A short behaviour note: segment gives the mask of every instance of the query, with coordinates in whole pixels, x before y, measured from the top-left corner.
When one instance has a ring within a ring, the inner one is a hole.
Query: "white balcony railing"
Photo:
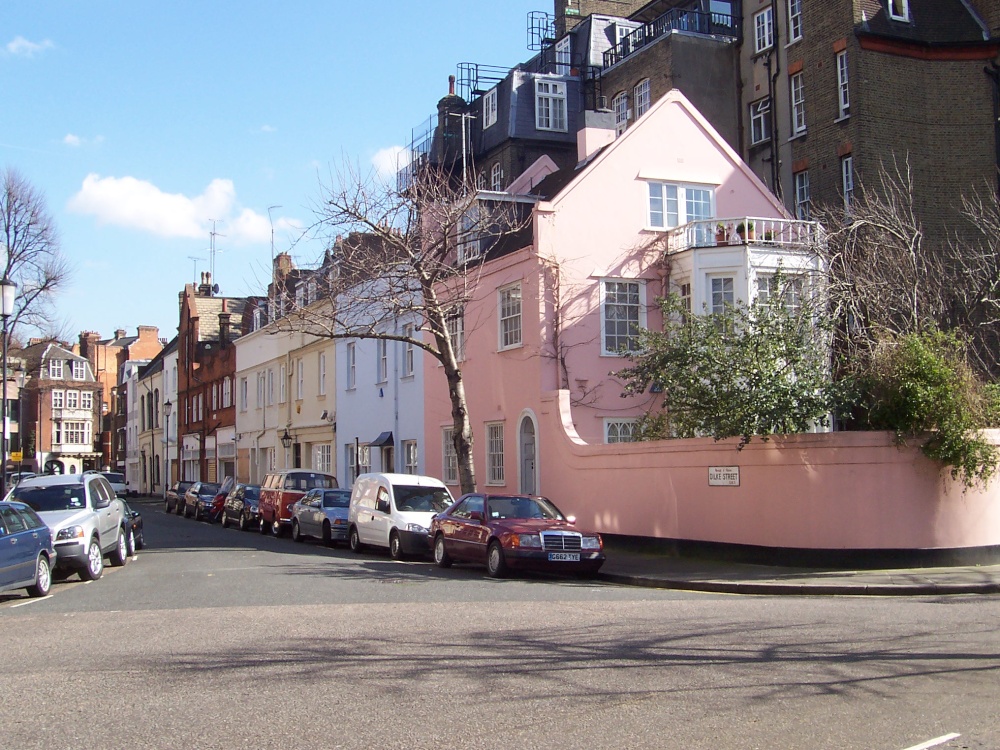
[[[734,217],[695,221],[668,231],[666,253],[670,254],[693,248],[732,245],[774,246],[789,249],[804,249],[817,247],[823,240],[823,231],[819,222],[757,217]]]

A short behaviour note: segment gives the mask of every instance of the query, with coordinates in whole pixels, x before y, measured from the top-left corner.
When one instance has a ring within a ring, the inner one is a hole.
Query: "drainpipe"
[[[772,191],[778,199],[782,200],[782,191],[780,179],[780,165],[778,128],[777,105],[775,94],[775,84],[780,74],[780,62],[774,53],[772,61],[772,53],[768,53],[764,63],[768,73],[768,93],[771,121],[770,152]],[[778,38],[778,27],[775,23],[774,38],[774,49],[777,50]]]
[[[1000,66],[995,61],[991,61],[990,67],[984,68],[984,73],[989,77],[991,85],[994,122],[995,156],[995,162],[997,170],[998,192],[998,200],[1000,200]]]

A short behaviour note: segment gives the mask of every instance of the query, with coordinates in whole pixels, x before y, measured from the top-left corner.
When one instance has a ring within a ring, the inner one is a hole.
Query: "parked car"
[[[135,551],[144,549],[143,523],[141,514],[134,508],[123,498],[118,498],[124,507],[125,512],[125,516],[129,524],[132,533],[130,537],[131,543],[128,553],[132,555]]]
[[[220,522],[224,529],[230,522],[234,522],[244,531],[260,523],[258,505],[260,485],[236,484],[226,497],[220,517]]]
[[[184,504],[184,496],[187,491],[194,482],[189,481],[180,481],[175,483],[165,492],[165,509],[167,513],[175,512],[179,515],[183,514]]]
[[[604,563],[603,541],[598,533],[581,531],[575,528],[575,519],[565,517],[552,502],[541,496],[472,493],[464,495],[452,506],[435,517],[431,524],[434,558],[438,566],[445,568],[458,561],[485,564],[490,577],[502,577],[511,569],[526,569],[594,576]]]
[[[351,491],[347,489],[321,489],[317,488],[308,491],[303,497],[292,505],[291,533],[293,541],[302,541],[306,537],[321,538],[325,544],[329,545],[335,542],[348,542],[348,513],[351,495]]]
[[[391,558],[400,559],[409,554],[427,554],[430,550],[429,528],[434,515],[445,509],[455,501],[446,486],[438,479],[420,475],[370,473],[360,475],[354,483],[349,510],[349,545],[353,551],[360,552],[366,544],[388,548]]]
[[[51,531],[40,517],[28,506],[19,502],[0,502],[0,592],[26,588],[31,597],[47,596],[51,586],[51,572],[57,557],[53,544]]]
[[[11,472],[6,475],[6,483],[5,485],[8,490],[12,488],[25,479],[36,476],[36,474],[32,472]]]
[[[128,559],[130,525],[126,522],[124,507],[105,478],[97,474],[40,475],[23,481],[10,493],[10,499],[19,501],[34,509],[52,532],[56,554],[56,568],[77,571],[84,580],[95,580],[103,575],[103,558],[107,555],[113,565],[125,565]]]
[[[309,490],[315,488],[332,489],[338,487],[337,478],[331,474],[303,469],[288,469],[267,474],[261,486],[259,502],[260,530],[262,534],[271,532],[280,537],[291,524],[291,506]]]
[[[185,504],[183,513],[184,517],[188,518],[193,516],[195,520],[199,520],[208,515],[220,490],[220,484],[211,482],[195,482],[188,489],[184,497]]]
[[[100,472],[109,483],[115,491],[116,495],[121,498],[127,497],[129,493],[125,475],[117,472]]]

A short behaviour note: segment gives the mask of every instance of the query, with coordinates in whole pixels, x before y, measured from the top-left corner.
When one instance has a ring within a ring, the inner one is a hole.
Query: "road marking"
[[[43,601],[52,597],[53,596],[50,594],[43,597],[35,598],[26,601],[11,605],[10,609],[24,606],[38,602]]]
[[[906,750],[926,750],[962,736],[958,733],[951,733],[934,739],[929,740],[925,742],[905,749]]]

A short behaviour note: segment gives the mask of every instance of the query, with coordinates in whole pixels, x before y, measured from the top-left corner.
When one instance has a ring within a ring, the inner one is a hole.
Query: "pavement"
[[[607,559],[600,573],[601,580],[628,585],[720,593],[741,594],[814,596],[819,595],[920,596],[987,594],[1000,594],[1000,565],[970,565],[966,566],[859,570],[781,567],[672,556],[653,552],[627,550],[616,547],[606,549]]]

